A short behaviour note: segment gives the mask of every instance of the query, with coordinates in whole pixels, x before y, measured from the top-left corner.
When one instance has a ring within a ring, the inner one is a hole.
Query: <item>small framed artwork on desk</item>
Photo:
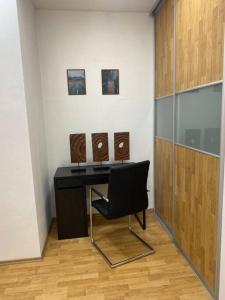
[[[68,69],[67,72],[68,93],[68,95],[86,95],[86,85],[85,74],[85,70],[83,69]]]
[[[102,70],[102,94],[105,95],[118,95],[119,93],[119,70],[117,69],[106,69]]]

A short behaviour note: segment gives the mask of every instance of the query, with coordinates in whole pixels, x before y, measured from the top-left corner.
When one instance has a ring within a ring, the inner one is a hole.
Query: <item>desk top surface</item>
[[[130,163],[115,163],[113,164],[93,165],[86,165],[78,167],[79,166],[66,167],[62,167],[58,168],[55,174],[54,179],[56,179],[72,177],[78,178],[83,177],[101,175],[109,175],[110,171],[111,168],[117,166],[121,166],[129,164],[132,164]]]

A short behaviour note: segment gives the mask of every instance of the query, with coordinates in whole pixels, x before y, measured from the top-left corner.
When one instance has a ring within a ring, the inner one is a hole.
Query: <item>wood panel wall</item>
[[[156,137],[155,144],[155,208],[162,219],[170,228],[178,244],[194,266],[211,290],[215,291],[216,260],[218,209],[219,165],[220,159],[175,144],[175,151],[172,143]],[[223,79],[223,53],[225,14],[225,0],[165,0],[155,17],[155,40],[156,68],[155,72],[156,84],[155,88],[157,97],[173,94],[174,85],[177,92]],[[174,53],[174,3],[176,3],[176,38],[176,48]],[[173,208],[173,192],[175,192],[175,212]],[[175,81],[173,71],[174,59],[176,67]],[[175,182],[173,182],[173,172],[175,172]]]
[[[162,139],[156,138],[155,141],[155,208],[157,212],[171,230],[173,225],[173,143]]]
[[[217,225],[218,198],[219,176],[219,159],[208,155],[179,146],[175,146],[175,151],[176,159],[175,166],[175,203],[175,238],[180,247],[188,257],[211,289],[214,290],[215,286],[216,259]]]
[[[155,17],[155,77],[156,75],[155,96],[157,97],[170,95],[173,93],[174,85],[173,81],[173,77],[174,59],[173,61],[174,53],[174,9],[173,0],[165,0],[165,2],[157,13]]]
[[[225,0],[177,0],[176,3],[176,91],[179,91],[198,86],[204,84],[217,81],[222,79],[223,69],[223,44],[224,40],[223,29],[223,24],[225,21]]]

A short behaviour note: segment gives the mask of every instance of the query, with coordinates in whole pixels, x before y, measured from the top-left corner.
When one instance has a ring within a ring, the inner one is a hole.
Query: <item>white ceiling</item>
[[[41,9],[67,10],[90,11],[102,11],[125,12],[149,12],[157,0],[32,0],[32,1],[36,8]]]

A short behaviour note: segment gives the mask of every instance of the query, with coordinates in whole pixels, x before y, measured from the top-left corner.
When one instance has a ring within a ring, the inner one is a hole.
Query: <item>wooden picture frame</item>
[[[77,163],[86,162],[86,135],[83,133],[79,133],[81,134],[70,134],[70,146],[71,162],[73,163]]]
[[[122,160],[120,161],[129,160],[130,160],[130,146],[129,148],[130,140],[130,136],[129,132],[118,132],[114,133],[114,156],[116,161]]]
[[[93,157],[93,161],[98,162],[107,161],[109,160],[109,156],[108,137],[108,133],[92,133],[92,141]]]

